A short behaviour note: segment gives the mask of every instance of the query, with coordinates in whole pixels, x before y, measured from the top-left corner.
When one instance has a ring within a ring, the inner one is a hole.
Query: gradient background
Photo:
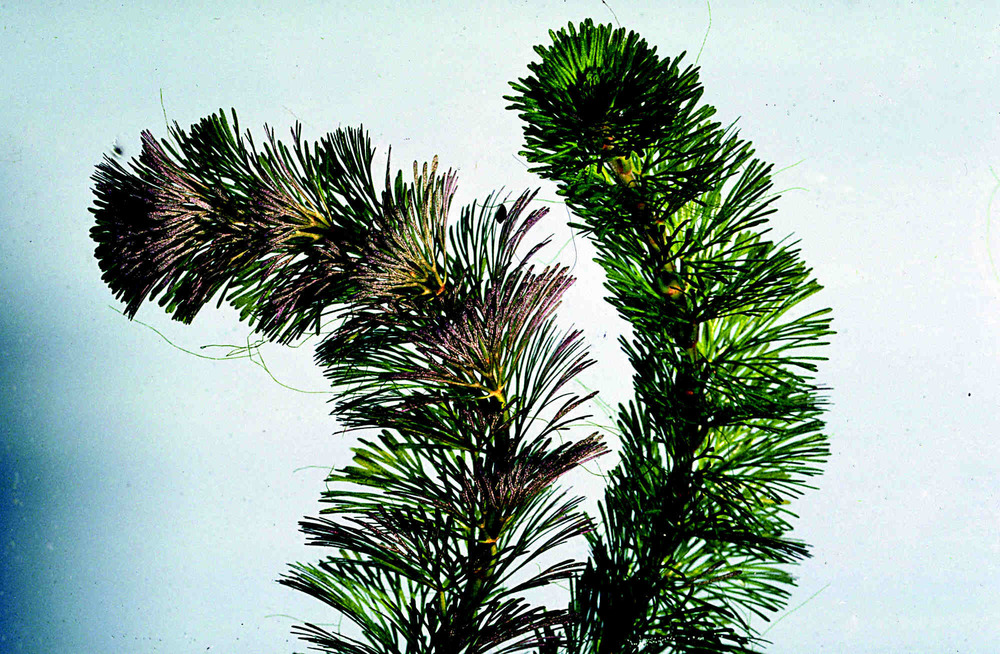
[[[157,3],[0,2],[0,533],[0,651],[33,653],[282,652],[306,649],[288,634],[296,620],[331,622],[320,603],[273,583],[289,561],[318,559],[295,530],[300,516],[315,513],[326,467],[345,462],[350,441],[340,437],[308,345],[296,350],[267,345],[260,352],[277,380],[317,394],[288,391],[247,360],[220,363],[187,354],[113,311],[89,241],[92,166],[117,143],[132,157],[144,127],[164,135],[164,113],[185,127],[217,109],[233,107],[259,138],[266,122],[283,134],[299,119],[310,140],[338,126],[365,123],[382,155],[391,143],[396,166],[440,155],[443,165],[458,168],[462,204],[502,186],[515,191],[539,185],[519,157],[521,124],[502,98],[552,29],[589,16],[637,30],[664,55],[700,53],[705,96],[725,122],[736,118],[761,157],[782,169],[775,186],[786,190],[773,223],[778,236],[794,231],[825,290],[812,304],[834,307],[836,336],[820,376],[833,387],[829,426],[834,453],[817,490],[798,503],[797,536],[815,545],[789,608],[767,634],[775,654],[814,652],[994,653],[1000,638],[1000,446],[998,437],[1000,281],[991,251],[1000,257],[1000,224],[991,229],[989,208],[1000,172],[1000,5],[994,2],[946,3],[793,3],[588,1],[510,2],[269,2]],[[591,247],[577,239],[558,255],[581,278],[562,306],[561,323],[584,326],[599,362],[583,380],[612,404],[629,395],[629,370],[614,341],[622,326],[603,303]],[[223,354],[203,344],[247,343],[247,330],[230,310],[206,309],[191,327],[179,326],[150,304],[137,316],[182,347],[201,354]],[[556,206],[534,235],[557,234],[550,258],[568,238],[565,208]],[[569,480],[578,491],[597,498],[602,484],[583,473]]]

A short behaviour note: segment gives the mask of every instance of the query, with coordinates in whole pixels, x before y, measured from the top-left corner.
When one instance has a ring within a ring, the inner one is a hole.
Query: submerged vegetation
[[[507,99],[525,122],[523,155],[541,176],[554,181],[575,217],[572,226],[595,242],[611,304],[633,329],[619,340],[633,367],[634,399],[616,409],[617,459],[595,517],[556,482],[571,469],[610,452],[600,434],[577,435],[592,397],[569,391],[571,380],[592,365],[579,329],[559,329],[554,318],[563,294],[574,281],[565,266],[531,264],[545,241],[525,242],[544,213],[531,191],[452,208],[457,176],[433,163],[413,166],[412,181],[387,165],[384,184],[375,187],[374,150],[364,129],[339,129],[315,143],[304,142],[297,126],[287,146],[268,129],[261,147],[222,111],[162,140],[144,131],[142,152],[127,168],[111,156],[96,167],[93,239],[104,279],[131,318],[147,300],[155,300],[176,319],[188,323],[213,298],[231,303],[261,338],[290,345],[324,329],[315,357],[336,392],[335,416],[358,436],[352,461],[329,474],[321,515],[301,522],[302,532],[327,554],[318,562],[293,564],[280,582],[323,601],[355,624],[351,633],[304,624],[296,632],[316,650],[343,653],[481,653],[756,652],[764,642],[750,617],[768,619],[786,604],[792,582],[787,566],[809,555],[806,545],[789,537],[791,504],[828,456],[815,373],[818,347],[830,332],[827,311],[792,311],[820,288],[790,241],[769,239],[765,221],[774,208],[770,169],[734,129],[714,122],[695,68],[658,55],[639,35],[586,21],[555,33]],[[543,605],[534,591],[560,581],[570,584],[564,607]],[[585,560],[560,558],[561,546],[582,537],[590,548]]]

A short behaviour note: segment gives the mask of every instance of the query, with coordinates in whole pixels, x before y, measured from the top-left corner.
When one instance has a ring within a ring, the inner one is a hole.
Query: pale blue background
[[[250,362],[212,362],[176,350],[151,331],[116,314],[92,256],[89,175],[116,140],[131,157],[143,127],[164,135],[164,113],[186,126],[220,107],[235,107],[258,136],[265,121],[284,133],[299,119],[309,137],[363,121],[382,153],[390,143],[398,166],[436,155],[459,171],[463,203],[501,186],[516,190],[539,184],[518,157],[521,125],[502,98],[551,29],[590,16],[638,30],[664,54],[698,53],[710,22],[707,2],[600,1],[183,3],[0,3],[0,469],[0,651],[39,653],[282,652],[305,649],[288,635],[293,619],[331,621],[320,604],[272,582],[290,561],[320,556],[300,543],[296,520],[317,510],[323,469],[344,461],[349,441],[339,436],[324,396],[287,391]],[[821,378],[834,388],[829,423],[834,455],[816,491],[800,502],[797,535],[814,545],[815,558],[797,570],[801,580],[788,613],[768,634],[776,654],[819,652],[994,653],[1000,638],[1000,423],[1000,281],[989,250],[1000,256],[1000,225],[991,230],[988,205],[1000,171],[1000,6],[996,3],[719,2],[711,6],[711,28],[700,56],[707,101],[740,124],[762,157],[784,168],[776,183],[787,190],[773,223],[780,235],[794,230],[826,291],[814,304],[834,307],[837,333]],[[560,255],[581,278],[562,306],[561,320],[585,326],[600,362],[586,378],[611,402],[627,397],[629,372],[613,341],[620,326],[602,302],[591,249],[579,241]],[[245,342],[247,331],[229,310],[206,310],[191,328],[173,323],[151,304],[138,315],[182,347]],[[309,391],[325,389],[307,346],[298,350],[264,347],[265,361],[280,381]],[[565,210],[557,206],[536,231],[566,241]],[[577,491],[596,497],[600,484],[580,474],[572,480]]]

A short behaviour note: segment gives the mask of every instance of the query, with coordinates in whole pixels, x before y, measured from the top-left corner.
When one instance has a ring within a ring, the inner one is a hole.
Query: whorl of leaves
[[[511,84],[517,95],[505,97],[527,122],[524,128],[526,151],[520,153],[538,166],[532,170],[554,179],[560,179],[580,167],[633,151],[642,153],[653,147],[661,147],[666,126],[690,120],[704,120],[714,112],[711,108],[695,106],[702,93],[694,67],[680,68],[682,55],[672,60],[657,58],[655,47],[651,47],[635,33],[605,25],[595,26],[589,18],[577,28],[571,22],[566,30],[550,31],[552,45],[534,47],[541,60],[528,64],[533,75]]]
[[[456,175],[451,171],[439,178],[436,173],[438,162],[436,157],[429,169],[425,163],[421,174],[414,163],[414,184],[404,185],[400,171],[393,188],[387,170],[385,190],[383,194],[383,210],[376,216],[376,228],[359,264],[356,277],[369,302],[384,302],[383,306],[396,306],[402,297],[441,295],[447,288],[447,262],[445,234],[447,217],[456,187]]]

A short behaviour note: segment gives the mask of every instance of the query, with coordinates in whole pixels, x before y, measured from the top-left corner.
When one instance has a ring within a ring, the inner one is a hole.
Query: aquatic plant
[[[566,389],[591,364],[579,330],[559,330],[554,314],[572,280],[565,266],[529,264],[545,240],[516,255],[528,232],[544,215],[529,190],[512,199],[494,193],[451,216],[457,175],[414,163],[412,182],[386,164],[385,186],[374,186],[374,149],[363,129],[340,129],[310,145],[295,127],[288,147],[268,128],[261,148],[221,111],[162,140],[144,131],[142,153],[127,166],[108,156],[95,171],[94,241],[104,280],[132,318],[146,300],[155,300],[176,319],[188,323],[210,300],[229,301],[257,334],[283,344],[320,333],[316,356],[337,394],[335,416],[359,436],[352,461],[329,474],[321,515],[300,523],[309,540],[329,553],[317,563],[295,563],[280,581],[323,601],[355,624],[357,636],[305,623],[296,632],[318,650],[358,654],[401,652],[752,652],[763,642],[748,615],[767,617],[785,605],[792,580],[786,566],[808,555],[806,545],[788,537],[791,501],[800,495],[829,452],[820,419],[822,397],[812,375],[830,325],[825,311],[792,311],[820,288],[790,242],[768,240],[764,225],[774,203],[770,172],[736,131],[713,122],[694,68],[659,56],[637,34],[587,22],[557,32],[507,98],[525,121],[525,156],[542,176],[555,181],[577,219],[571,225],[594,240],[612,304],[634,330],[620,341],[633,366],[635,399],[617,409],[622,448],[594,520],[555,482],[574,467],[609,452],[598,433],[571,440],[589,399]],[[571,585],[565,608],[542,605],[532,591],[563,579]],[[558,547],[582,536],[590,546],[587,560],[558,559]]]

